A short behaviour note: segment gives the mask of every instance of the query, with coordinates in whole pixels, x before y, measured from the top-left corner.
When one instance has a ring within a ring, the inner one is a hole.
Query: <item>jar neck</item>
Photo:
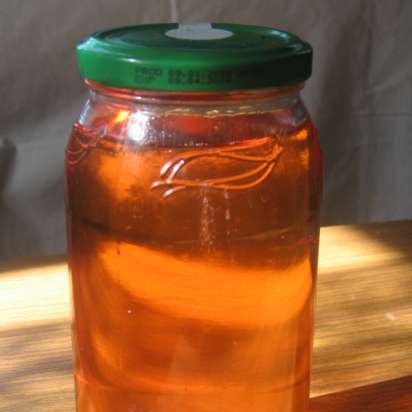
[[[230,143],[235,130],[237,138],[246,132],[248,138],[266,135],[286,135],[300,127],[308,118],[307,111],[299,96],[302,84],[282,88],[215,93],[171,93],[113,88],[88,81],[90,96],[83,109],[78,120],[79,125],[97,134],[104,132],[112,137],[121,136],[134,141],[141,141],[144,133],[161,129],[161,135],[175,139],[176,125],[186,122],[188,125],[199,124],[207,125],[207,141],[211,144],[214,138],[221,143],[224,139],[222,135],[223,127],[227,132],[223,133]],[[190,133],[191,142],[197,136],[203,144],[206,136]],[[246,127],[248,120],[250,125]]]
[[[288,106],[296,102],[300,97],[300,91],[305,87],[303,83],[274,88],[234,91],[200,92],[167,92],[152,90],[138,90],[113,87],[94,82],[86,79],[85,82],[89,88],[93,98],[104,98],[149,104],[182,105],[208,106],[212,104],[225,105],[236,105],[248,103],[253,105],[269,101],[273,104],[283,107]]]

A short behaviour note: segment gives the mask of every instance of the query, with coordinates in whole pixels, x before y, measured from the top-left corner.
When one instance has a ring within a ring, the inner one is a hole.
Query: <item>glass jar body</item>
[[[301,412],[307,410],[313,323],[313,299],[316,275],[319,232],[319,212],[322,180],[320,148],[314,128],[299,95],[300,86],[236,93],[162,93],[112,89],[90,83],[90,97],[73,129],[66,151],[66,194],[69,260],[72,281],[74,316],[74,345],[78,412],[147,411],[258,411]]]

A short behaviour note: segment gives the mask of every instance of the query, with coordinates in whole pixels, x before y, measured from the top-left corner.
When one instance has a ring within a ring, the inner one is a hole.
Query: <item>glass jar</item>
[[[301,412],[308,409],[310,364],[313,328],[313,299],[317,267],[321,186],[321,155],[314,127],[299,95],[307,74],[298,79],[291,69],[289,82],[268,74],[261,60],[254,68],[250,54],[244,52],[243,63],[216,69],[209,55],[206,69],[176,66],[159,54],[162,75],[167,65],[167,79],[160,80],[152,61],[138,61],[130,50],[143,38],[156,50],[160,34],[173,44],[177,61],[198,48],[228,53],[226,44],[231,37],[257,35],[308,46],[294,36],[271,29],[236,25],[179,25],[168,24],[133,27],[95,34],[79,46],[79,63],[89,89],[89,97],[73,129],[66,151],[66,194],[68,233],[68,252],[73,294],[73,338],[78,412],[260,411]],[[122,54],[131,54],[127,62],[112,51],[113,62],[102,65],[110,47],[123,47]],[[247,77],[231,82],[244,67],[258,76],[256,85]],[[123,65],[133,64],[133,76],[128,81]]]

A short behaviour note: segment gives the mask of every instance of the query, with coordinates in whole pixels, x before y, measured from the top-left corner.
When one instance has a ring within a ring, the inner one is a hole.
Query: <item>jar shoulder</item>
[[[285,96],[281,98],[243,101],[205,102],[200,103],[188,102],[164,102],[160,103],[132,101],[110,97],[92,94],[84,105],[78,120],[78,124],[90,133],[99,136],[110,136],[132,144],[166,144],[187,146],[194,145],[221,145],[234,143],[239,140],[264,136],[275,136],[288,135],[301,128],[303,124],[311,121],[306,108],[298,94]]]

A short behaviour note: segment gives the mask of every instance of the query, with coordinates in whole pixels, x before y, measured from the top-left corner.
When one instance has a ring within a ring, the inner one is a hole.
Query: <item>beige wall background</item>
[[[325,158],[325,184],[323,225],[412,218],[412,2],[407,0],[305,0],[207,0],[85,0],[13,0],[0,2],[0,260],[65,252],[65,233],[63,187],[64,149],[71,127],[85,99],[86,90],[76,68],[74,45],[83,37],[95,30],[122,25],[168,21],[222,21],[267,25],[295,32],[313,45],[315,50],[313,76],[304,91],[304,99],[318,127]]]

